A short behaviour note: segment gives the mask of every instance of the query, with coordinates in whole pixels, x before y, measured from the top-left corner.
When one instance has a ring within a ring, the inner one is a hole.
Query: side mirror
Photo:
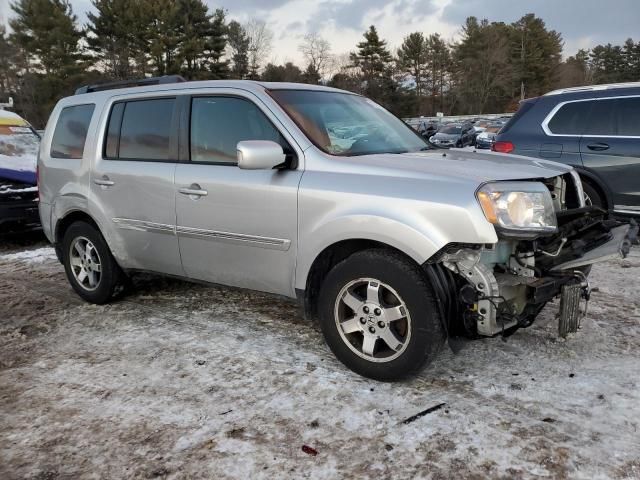
[[[277,143],[273,141],[261,140],[249,140],[247,141],[242,141],[237,144],[237,155],[238,167],[242,169],[252,170],[267,169],[271,169],[285,163],[285,155],[281,146]]]

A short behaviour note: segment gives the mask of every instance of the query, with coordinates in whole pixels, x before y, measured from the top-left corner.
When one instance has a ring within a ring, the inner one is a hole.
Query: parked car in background
[[[429,141],[436,146],[443,148],[448,148],[455,147],[459,148],[473,144],[475,130],[471,124],[457,124],[453,123],[441,127],[436,134],[430,137]]]
[[[580,173],[587,202],[613,211],[618,214],[640,216],[640,83],[631,83],[569,88],[553,91],[543,96],[522,101],[518,111],[499,133],[493,146],[495,151],[553,160],[574,166]]]
[[[439,127],[439,123],[434,121],[421,121],[418,125],[417,130],[425,139],[429,139],[433,135],[436,133]]]
[[[491,149],[496,136],[499,131],[503,126],[500,124],[492,123],[488,124],[484,131],[479,134],[476,138],[476,142],[475,147],[478,149]]]
[[[48,123],[39,157],[41,217],[45,234],[55,247],[71,285],[84,300],[100,304],[109,302],[122,287],[129,272],[144,270],[195,280],[258,290],[299,299],[308,317],[318,319],[327,344],[344,365],[365,376],[389,381],[410,375],[438,353],[447,334],[494,335],[531,325],[546,302],[561,294],[564,302],[576,302],[589,291],[587,281],[575,271],[602,259],[626,253],[636,230],[620,222],[607,222],[604,211],[584,207],[580,180],[571,167],[557,163],[466,151],[428,152],[425,139],[382,107],[360,95],[316,85],[238,81],[210,81],[182,83],[162,78],[109,86],[86,87],[56,105]],[[577,328],[578,308],[564,310],[559,323]]]
[[[15,113],[0,109],[0,233],[11,231],[38,228],[39,222],[37,198],[38,194],[36,183],[36,168],[40,137],[27,122]]]

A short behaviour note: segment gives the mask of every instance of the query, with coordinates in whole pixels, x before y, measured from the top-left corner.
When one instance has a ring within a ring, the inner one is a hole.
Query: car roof
[[[28,122],[24,119],[15,113],[10,111],[4,110],[0,110],[0,126],[30,126]]]
[[[198,89],[211,88],[236,88],[255,93],[262,93],[268,90],[306,90],[336,92],[351,94],[354,93],[321,85],[317,85],[288,82],[267,82],[247,80],[205,80],[203,81],[192,81],[128,87],[114,88],[85,93],[79,93],[61,100],[62,104],[82,104],[102,100],[116,96],[133,95],[146,93],[176,91],[178,92]]]
[[[558,95],[568,93],[595,92],[611,90],[635,88],[640,89],[640,82],[627,82],[625,83],[617,83],[594,85],[572,87],[554,90],[545,94],[545,96]]]

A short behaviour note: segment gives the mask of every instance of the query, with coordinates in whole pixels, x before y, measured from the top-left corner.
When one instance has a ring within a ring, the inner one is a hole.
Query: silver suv
[[[306,316],[318,319],[329,347],[344,364],[362,375],[387,381],[409,375],[434,357],[446,339],[457,335],[490,336],[529,326],[547,301],[561,294],[560,334],[577,329],[579,300],[588,296],[587,267],[598,260],[625,253],[636,229],[609,219],[597,208],[585,207],[579,177],[570,167],[541,160],[459,150],[429,152],[427,143],[401,121],[369,99],[345,91],[310,85],[237,81],[182,82],[165,77],[129,84],[87,86],[57,104],[46,127],[39,156],[40,216],[48,239],[54,244],[72,287],[83,299],[97,304],[111,301],[131,272],[146,271],[273,293],[301,300]]]

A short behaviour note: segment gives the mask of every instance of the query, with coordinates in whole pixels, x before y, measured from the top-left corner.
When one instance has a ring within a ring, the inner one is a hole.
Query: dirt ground
[[[565,341],[558,341],[554,317],[557,305],[550,305],[532,328],[520,331],[505,341],[495,338],[467,343],[457,355],[447,350],[413,380],[392,384],[372,382],[347,371],[330,353],[316,327],[304,321],[296,305],[262,294],[149,277],[136,278],[134,292],[111,306],[91,306],[74,295],[53,252],[37,234],[20,239],[0,239],[0,479],[169,478],[405,478],[458,479],[467,478],[640,479],[640,249],[627,259],[598,265],[591,276],[595,290],[582,331]]]

